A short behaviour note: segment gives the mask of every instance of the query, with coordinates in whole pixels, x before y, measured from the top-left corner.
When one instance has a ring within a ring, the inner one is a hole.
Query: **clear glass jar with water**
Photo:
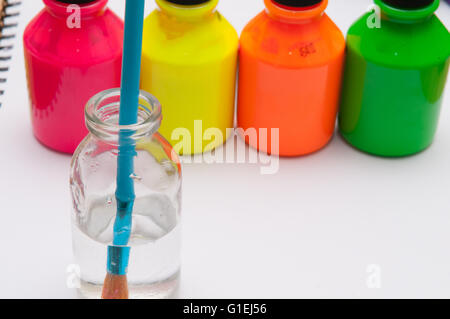
[[[161,106],[155,98],[146,92],[141,92],[138,124],[130,126],[118,126],[120,99],[120,89],[113,89],[97,94],[88,102],[85,113],[87,126],[90,132],[75,152],[72,162],[70,183],[73,202],[72,222],[75,262],[80,267],[81,279],[80,296],[87,298],[100,298],[106,272],[107,254],[108,246],[112,245],[116,212],[116,202],[115,198],[119,132],[125,130],[132,132],[131,137],[135,144],[134,173],[131,177],[134,181],[136,197],[133,210],[132,229],[129,245],[131,249],[128,271],[129,298],[164,298],[173,296],[177,290],[180,265],[181,164],[178,157],[170,145],[157,131],[161,123]]]

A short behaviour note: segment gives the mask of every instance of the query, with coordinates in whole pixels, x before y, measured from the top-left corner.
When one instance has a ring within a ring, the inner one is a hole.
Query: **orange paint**
[[[317,151],[326,145],[334,134],[345,50],[345,40],[343,34],[324,12],[329,1],[325,0],[316,6],[305,8],[284,8],[270,0],[265,0],[266,11],[262,12],[247,25],[241,36],[238,111],[238,126],[246,130],[250,128],[268,129],[268,149],[262,144],[259,150],[271,153],[271,142],[270,129],[279,127],[279,156],[296,156],[308,154]],[[246,142],[258,149],[250,139],[246,138]]]

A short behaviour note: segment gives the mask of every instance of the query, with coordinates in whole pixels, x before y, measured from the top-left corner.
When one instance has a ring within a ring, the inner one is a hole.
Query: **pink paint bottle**
[[[106,7],[108,0],[43,0],[46,6],[28,25],[24,34],[24,49],[31,109],[31,116],[34,135],[44,145],[59,152],[72,153],[88,132],[84,122],[84,107],[88,100],[97,93],[111,88],[120,87],[123,40],[123,21]]]

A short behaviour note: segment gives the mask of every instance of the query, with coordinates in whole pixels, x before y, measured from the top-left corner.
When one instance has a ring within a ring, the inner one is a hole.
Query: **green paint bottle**
[[[439,0],[375,0],[375,11],[367,13],[350,27],[347,38],[347,54],[339,120],[341,134],[351,145],[363,151],[380,156],[397,157],[415,154],[427,148],[432,142],[437,128],[445,85],[448,73],[450,50],[450,34],[434,13],[439,5]]]

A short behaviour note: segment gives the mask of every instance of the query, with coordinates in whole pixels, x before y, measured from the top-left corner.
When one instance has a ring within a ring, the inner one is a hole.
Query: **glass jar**
[[[162,298],[169,297],[175,293],[177,287],[180,267],[180,221],[181,199],[181,165],[178,157],[170,145],[157,131],[161,123],[161,107],[158,101],[148,93],[141,91],[138,124],[129,126],[118,126],[120,103],[120,89],[111,89],[97,94],[87,103],[85,114],[87,127],[90,132],[77,149],[72,160],[70,185],[73,201],[72,226],[73,232],[73,246],[76,263],[80,268],[80,296],[88,298],[100,298],[102,287],[106,274],[107,251],[113,240],[113,227],[116,215],[116,202],[115,198],[119,132],[126,131],[135,144],[134,173],[130,177],[134,180],[135,198],[133,213],[131,237],[129,243],[131,250],[128,270],[129,298]]]

